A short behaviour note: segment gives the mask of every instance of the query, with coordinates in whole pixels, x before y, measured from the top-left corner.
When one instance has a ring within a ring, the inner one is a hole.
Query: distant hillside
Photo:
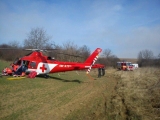
[[[121,61],[125,61],[135,63],[137,63],[138,59],[134,58],[120,58]]]

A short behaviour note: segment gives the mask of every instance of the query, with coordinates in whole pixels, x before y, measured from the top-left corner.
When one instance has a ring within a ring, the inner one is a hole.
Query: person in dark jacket
[[[98,68],[98,78],[102,77],[101,76],[101,68]]]
[[[105,68],[103,66],[102,71],[102,76],[106,75],[105,74]]]

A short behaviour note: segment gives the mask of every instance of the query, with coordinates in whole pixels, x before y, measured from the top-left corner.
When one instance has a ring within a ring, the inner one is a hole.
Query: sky
[[[18,43],[23,44],[24,39],[26,39],[28,34],[32,28],[43,28],[49,36],[52,36],[50,41],[54,41],[56,45],[62,45],[69,41],[72,42],[80,47],[85,45],[92,51],[99,47],[103,50],[107,49],[111,50],[113,54],[120,58],[137,58],[139,52],[143,50],[151,50],[154,54],[154,56],[158,56],[160,52],[160,0],[0,0],[0,44],[7,44],[14,41],[18,41]]]

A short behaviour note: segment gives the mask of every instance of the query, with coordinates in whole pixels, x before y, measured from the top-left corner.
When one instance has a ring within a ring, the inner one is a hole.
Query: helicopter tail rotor
[[[93,66],[97,60],[98,59],[98,55],[101,53],[102,49],[101,48],[97,48],[87,59],[85,62],[86,63],[91,63],[91,64],[86,73],[87,74],[88,74]],[[98,69],[98,66],[97,67]]]
[[[87,75],[89,73],[93,65],[94,65],[98,58],[98,54],[94,59],[92,63],[88,69],[86,73]]]

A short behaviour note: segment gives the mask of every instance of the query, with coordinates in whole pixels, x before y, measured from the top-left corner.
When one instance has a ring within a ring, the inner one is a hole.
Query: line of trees
[[[80,47],[77,45],[73,43],[75,42],[67,41],[68,42],[61,44],[63,45],[58,45],[53,41],[51,41],[51,36],[49,36],[43,28],[41,28],[37,27],[37,28],[30,29],[32,30],[27,34],[27,38],[23,41],[23,45],[21,47],[19,43],[20,42],[15,41],[11,42],[8,44],[2,44],[1,43],[0,48],[8,48],[6,49],[1,49],[0,52],[0,59],[3,59],[8,61],[12,61],[17,58],[26,54],[28,54],[28,52],[21,50],[24,49],[57,49],[59,50],[54,50],[50,52],[47,53],[48,56],[55,57],[55,59],[62,61],[67,61],[82,62],[86,60],[88,56],[92,53],[91,52],[88,46],[84,45]],[[115,67],[117,61],[119,61],[119,59],[114,55],[112,53],[110,49],[104,49],[102,55],[103,53],[103,56],[99,58],[97,62],[105,65],[106,66],[113,66]]]
[[[155,57],[152,51],[150,50],[146,50],[148,49],[144,50],[143,50],[138,53],[138,59],[137,63],[138,63],[140,67],[153,66],[160,67],[160,52],[159,55]]]
[[[10,48],[10,50],[5,50],[1,49],[0,52],[0,59],[3,59],[8,61],[12,61],[17,58],[21,56],[23,56],[28,53],[28,52],[21,50],[26,48],[29,49],[58,49],[51,52],[47,53],[47,55],[52,57],[52,56],[56,57],[54,58],[61,61],[67,61],[82,62],[86,60],[88,56],[92,53],[91,52],[88,46],[84,45],[80,47],[73,42],[69,41],[60,45],[55,44],[55,42],[50,40],[52,37],[48,35],[44,29],[42,28],[37,27],[37,28],[30,29],[32,30],[27,34],[27,37],[28,38],[24,39],[22,47],[17,41],[13,41],[8,44],[2,44],[1,43],[0,48]],[[156,57],[154,57],[153,52],[150,50],[143,50],[138,53],[138,59],[137,63],[138,63],[140,67],[147,66],[160,66],[160,54]],[[116,63],[121,60],[115,55],[114,55],[110,49],[104,49],[102,53],[102,56],[100,56],[97,62],[103,64],[108,67],[109,66],[116,67]],[[17,49],[12,49],[15,48]]]
[[[117,64],[116,63],[121,60],[115,55],[114,55],[110,49],[106,49],[104,50],[103,50],[102,54],[102,58],[101,56],[98,60],[99,63],[103,64],[108,67],[108,66],[116,68],[117,66],[116,67]]]

